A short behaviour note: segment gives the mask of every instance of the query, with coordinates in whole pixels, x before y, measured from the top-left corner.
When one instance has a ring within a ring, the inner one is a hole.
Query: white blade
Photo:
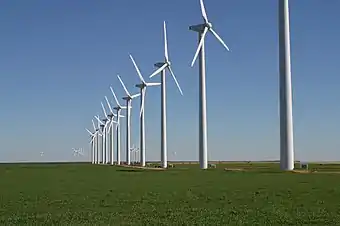
[[[139,77],[142,82],[145,83],[145,81],[142,75],[141,74],[141,73],[138,67],[131,54],[130,53],[130,57],[133,63]]]
[[[170,65],[167,67],[173,78],[181,94],[182,96],[183,94],[183,93],[175,76],[172,70]]]
[[[123,88],[128,96],[130,96],[130,94],[127,89],[119,75],[117,75],[118,78],[123,87]]]
[[[106,125],[98,118],[100,117],[96,116],[95,117],[101,125]]]
[[[161,85],[161,83],[146,83],[146,86],[156,86]]]
[[[142,89],[142,97],[141,95],[142,100],[140,112],[140,118],[142,114],[143,111],[144,113],[144,106],[145,96],[145,92],[147,87],[146,87]]]
[[[203,1],[204,0],[200,0],[201,9],[203,18],[206,24],[207,22],[208,24],[208,20],[205,8]]]
[[[131,96],[132,100],[133,99],[141,95],[139,94],[141,93],[138,93]]]
[[[163,25],[164,37],[164,45],[165,57],[167,63],[168,61],[168,54],[167,39],[167,33],[166,28],[166,24],[165,20]]]
[[[112,109],[108,99],[106,95],[105,98],[106,102],[109,107],[111,113],[114,114],[113,111],[113,109]]]
[[[220,36],[211,28],[210,29],[210,30],[212,33],[224,47],[229,51],[230,51],[228,47],[224,42]]]
[[[93,119],[92,118],[92,123],[94,130],[95,132],[96,130],[95,124]]]
[[[195,61],[198,55],[198,53],[199,53],[204,41],[206,33],[207,33],[208,29],[209,28],[205,27],[203,33],[201,37],[201,40],[200,41],[197,49],[192,62],[191,65],[192,68],[193,66]]]
[[[93,133],[91,132],[86,128],[85,128],[88,133],[92,136],[93,136]]]
[[[104,113],[105,118],[107,118],[108,119],[106,111],[104,106],[102,102],[101,101],[101,105]]]
[[[165,69],[165,66],[166,68],[168,64],[166,62],[162,67],[158,68],[155,72],[150,75],[149,78],[151,78],[159,73]]]
[[[119,102],[111,86],[110,85],[110,89],[118,106],[120,106]]]

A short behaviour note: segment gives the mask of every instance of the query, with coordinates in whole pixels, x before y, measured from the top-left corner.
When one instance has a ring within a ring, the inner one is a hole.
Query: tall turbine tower
[[[127,96],[122,98],[124,99],[122,100],[126,100],[126,104],[127,108],[126,109],[127,113],[126,111],[126,161],[127,165],[129,165],[131,164],[130,151],[130,142],[131,136],[130,138],[131,132],[131,118],[130,114],[131,110],[131,105],[132,99],[136,98],[136,97],[140,96],[140,93],[132,95],[129,93],[127,89],[119,75],[117,75],[118,78],[120,82],[124,89]]]
[[[200,88],[199,95],[199,156],[200,166],[203,170],[208,168],[207,149],[207,125],[206,102],[206,81],[205,76],[206,78],[205,71],[205,47],[204,43],[207,32],[210,31],[225,48],[229,51],[229,49],[227,46],[217,33],[213,30],[212,25],[208,20],[204,5],[203,0],[200,0],[201,9],[203,18],[205,23],[197,25],[191,26],[188,28],[193,31],[198,32],[199,36],[198,38],[199,44],[191,65],[192,67],[199,53],[200,53],[199,58],[199,90]]]
[[[116,102],[117,106],[113,108],[117,111],[117,115],[116,132],[116,142],[117,160],[117,165],[119,165],[121,164],[120,159],[121,159],[120,156],[121,151],[120,148],[120,140],[121,142],[120,135],[120,118],[125,116],[121,115],[121,110],[126,108],[126,106],[121,106],[111,86],[110,87],[110,88]]]
[[[290,48],[290,36],[289,13],[289,5],[288,0],[279,0],[279,4],[278,8],[279,12],[279,16],[278,20],[279,24],[279,66],[280,70],[279,83],[280,113],[280,166],[282,170],[294,170],[294,153],[293,130],[292,101],[292,90],[291,71]]]
[[[162,84],[160,83],[146,83],[136,63],[131,55],[130,56],[131,60],[134,65],[134,66],[141,81],[141,83],[136,85],[136,87],[140,88],[141,101],[140,118],[140,152],[141,166],[145,167],[146,163],[145,142],[145,129],[144,110],[145,94],[148,86],[157,86]],[[133,147],[132,150],[135,150]]]
[[[165,61],[160,63],[156,63],[155,66],[159,68],[151,75],[150,74],[150,78],[156,75],[160,72],[161,72],[161,156],[162,168],[167,168],[167,129],[166,108],[166,82],[165,84],[166,69],[169,69],[168,70],[172,76],[181,94],[182,95],[183,95],[182,91],[176,78],[171,68],[171,63],[169,60],[167,42],[167,38],[166,23],[165,20],[163,24],[164,46],[164,53]]]

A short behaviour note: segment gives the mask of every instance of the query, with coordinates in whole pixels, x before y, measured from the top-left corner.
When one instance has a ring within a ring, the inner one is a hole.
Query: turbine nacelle
[[[208,29],[212,28],[212,24],[210,23],[203,23],[205,24],[201,24],[189,26],[189,30],[195,31],[201,33],[202,33],[207,26]]]
[[[144,83],[140,83],[142,84],[136,84],[135,87],[142,89],[148,86]]]

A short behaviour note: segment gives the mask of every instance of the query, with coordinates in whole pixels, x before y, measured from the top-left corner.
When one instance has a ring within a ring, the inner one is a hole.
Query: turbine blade
[[[167,67],[173,78],[181,94],[182,96],[183,94],[183,93],[177,80],[172,70],[170,65]]]
[[[161,83],[146,83],[146,86],[156,86],[161,85]]]
[[[210,29],[210,30],[212,33],[224,47],[229,51],[230,51],[228,47],[219,35],[211,28]]]
[[[118,78],[123,87],[123,88],[128,96],[130,96],[130,94],[127,89],[119,75],[117,75]]]
[[[204,0],[200,0],[201,9],[203,18],[206,24],[207,22],[208,24],[208,20],[205,8],[203,1]]]
[[[163,24],[164,40],[164,45],[165,57],[167,63],[168,61],[168,53],[167,38],[167,32],[166,28],[166,24],[165,20]]]
[[[134,59],[130,53],[130,57],[133,63],[139,77],[142,82],[145,83],[145,81],[136,63]]]
[[[104,113],[105,118],[107,118],[107,114],[104,106],[102,102],[101,101],[101,105]]]
[[[92,123],[94,130],[95,132],[96,130],[95,124],[93,119],[92,118]]]
[[[95,117],[101,125],[106,125],[98,118],[100,117],[96,116]]]
[[[133,99],[141,95],[140,93],[136,93],[138,94],[131,95],[132,100]]]
[[[165,69],[165,66],[166,68],[168,64],[167,63],[163,64],[163,66],[159,68],[148,77],[151,78],[156,75],[158,74]]]
[[[94,134],[87,129],[87,128],[85,128],[88,133],[92,136]]]
[[[191,66],[192,68],[198,55],[198,53],[199,53],[204,41],[206,34],[208,30],[207,26],[206,28],[205,26],[203,33],[201,37],[201,39],[199,43],[198,47],[194,56],[193,60],[191,64]]]
[[[116,96],[114,91],[113,90],[113,89],[110,85],[110,89],[118,106],[120,106],[119,102]]]
[[[112,109],[108,99],[106,95],[105,98],[106,102],[109,107],[110,112],[113,114],[114,114],[113,111],[113,109]]]
[[[145,92],[147,87],[146,87],[142,89],[142,96],[141,97],[142,99],[140,113],[140,118],[142,116],[142,112],[144,112],[144,103],[145,99],[144,101],[145,97]]]
[[[110,120],[112,121],[108,124],[110,124],[108,130],[108,132],[109,134],[112,126],[113,120]]]

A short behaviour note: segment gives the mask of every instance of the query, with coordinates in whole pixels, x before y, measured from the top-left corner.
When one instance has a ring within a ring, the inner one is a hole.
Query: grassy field
[[[145,170],[97,165],[75,164],[0,164],[0,225],[140,225],[261,225],[340,225],[340,174],[320,172],[340,171],[339,164],[315,164],[309,166],[318,172],[310,174],[279,172],[277,164],[269,163],[230,163],[220,165],[215,169],[203,171],[198,169],[198,165],[176,165],[176,168],[165,171]],[[247,170],[240,172],[225,172],[225,168],[241,168]]]

